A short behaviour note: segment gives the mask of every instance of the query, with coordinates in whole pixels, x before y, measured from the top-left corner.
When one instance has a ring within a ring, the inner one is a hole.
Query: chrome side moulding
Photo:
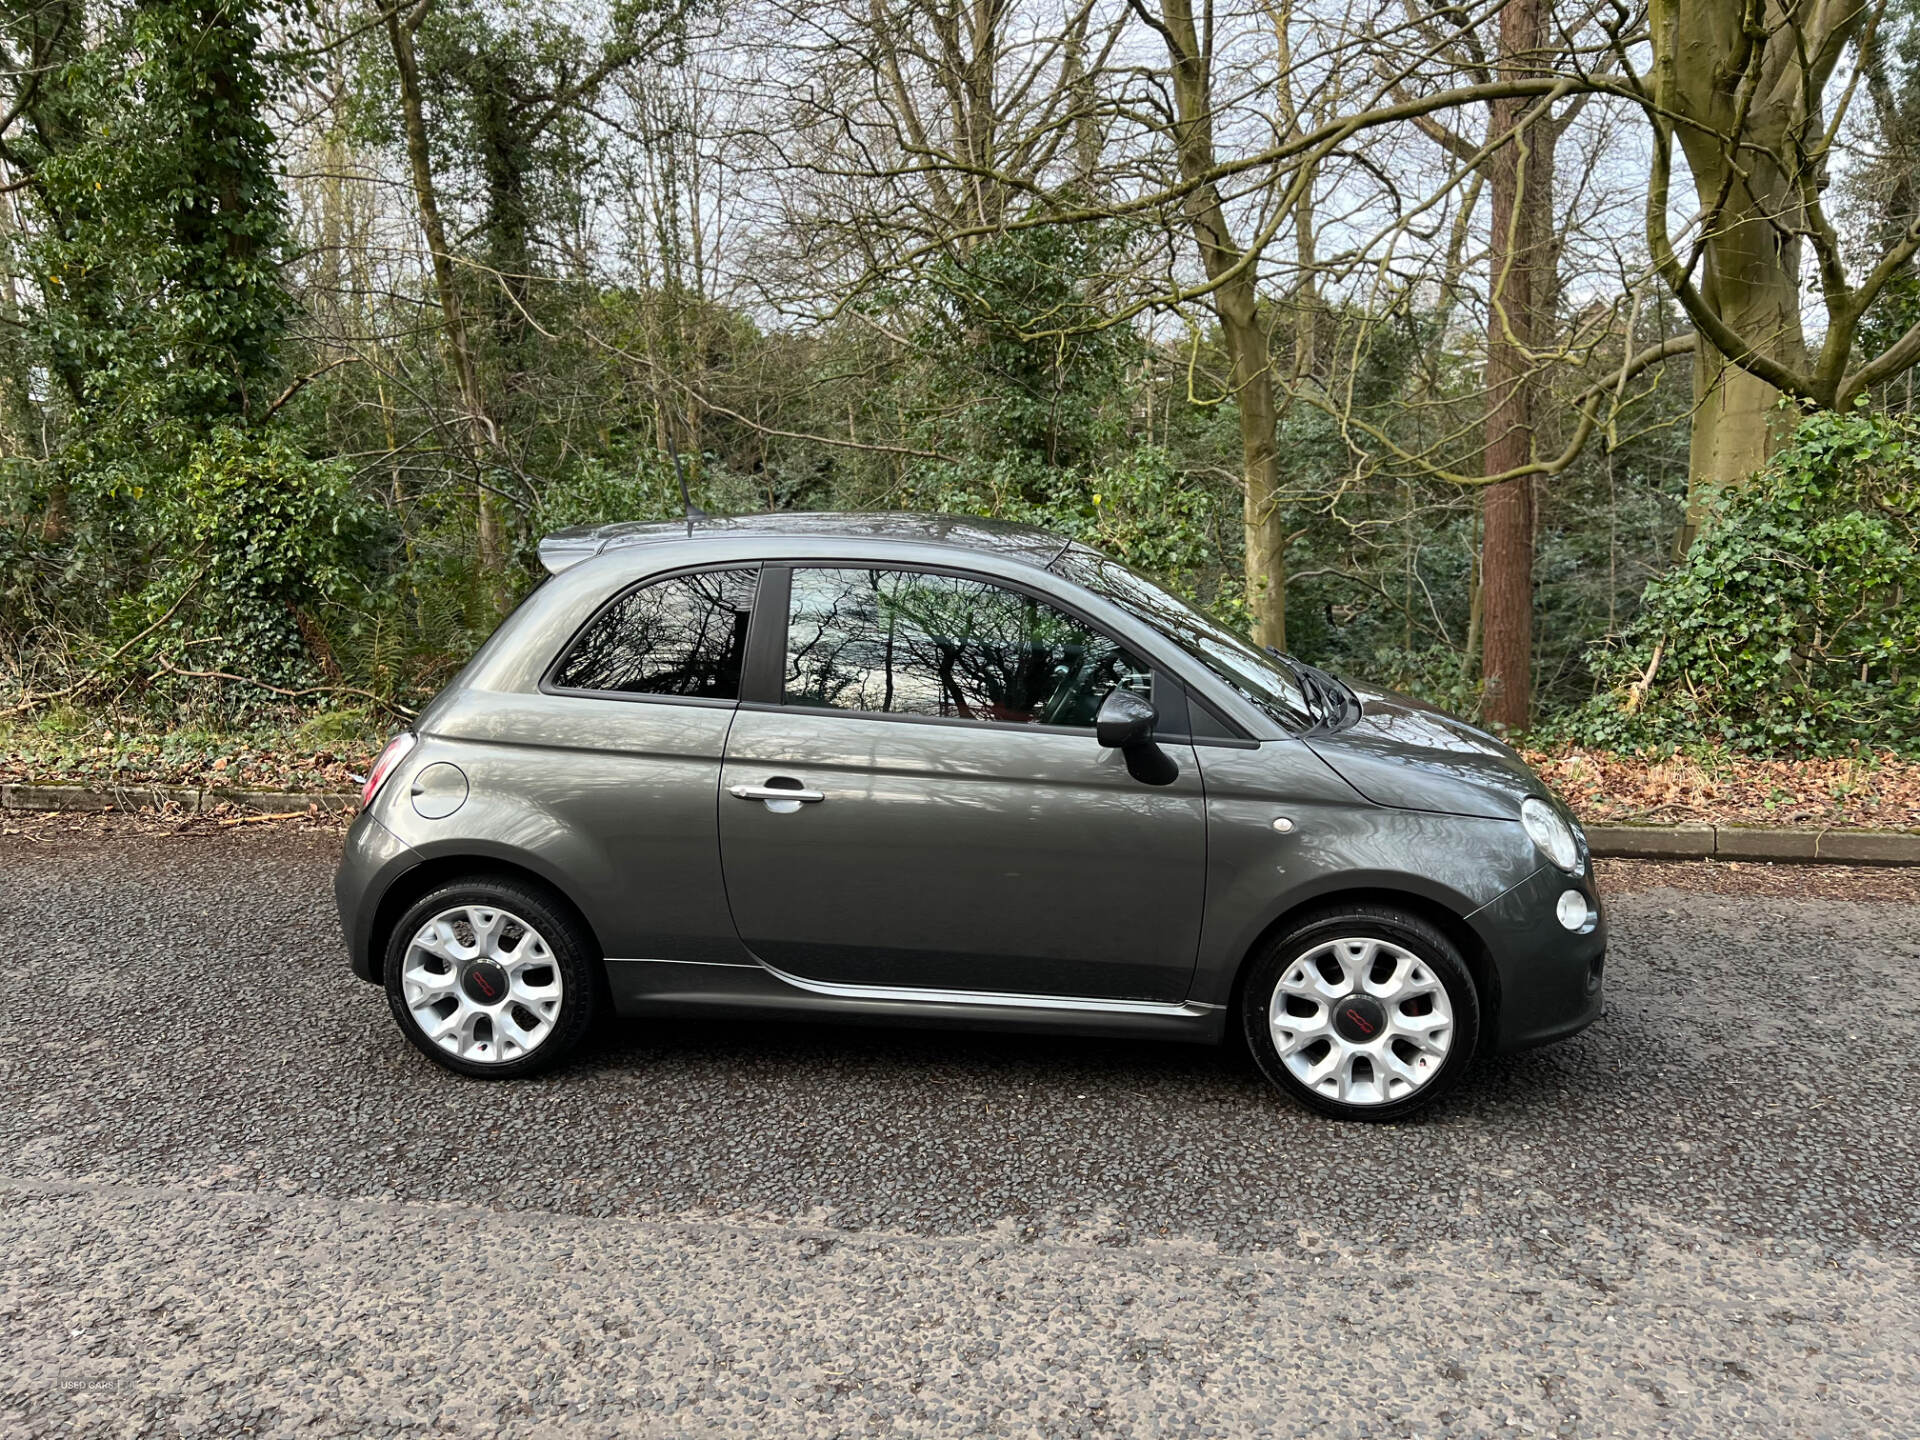
[[[1212,1044],[1224,1034],[1225,1007],[1201,1002],[1168,1002],[859,985],[813,981],[758,963],[615,958],[604,962],[615,1012],[626,1018],[685,1018],[832,1019],[849,1022],[872,1021],[951,1027],[1152,1038]]]
[[[787,973],[761,961],[762,966],[779,981],[811,993],[840,999],[979,1006],[984,1008],[1065,1010],[1087,1013],[1196,1018],[1221,1007],[1191,1002],[1164,1002],[902,987],[875,986],[817,981]]]

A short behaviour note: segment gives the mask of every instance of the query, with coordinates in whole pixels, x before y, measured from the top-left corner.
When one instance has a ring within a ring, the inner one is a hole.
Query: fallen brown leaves
[[[1920,763],[1887,755],[1848,760],[1770,760],[1730,755],[1660,759],[1576,750],[1526,753],[1526,758],[1584,820],[1671,824],[1692,822],[1781,827],[1920,829]]]
[[[187,740],[172,736],[118,735],[76,743],[57,743],[24,729],[0,735],[0,783],[77,785],[109,790],[155,785],[229,789],[350,793],[358,788],[350,775],[365,769],[379,745],[373,744],[368,755],[302,747],[293,737],[249,736],[241,739]]]
[[[54,844],[77,839],[102,840],[135,837],[225,837],[251,835],[297,839],[326,847],[334,854],[352,816],[345,812],[315,809],[262,814],[223,804],[198,813],[173,806],[87,812],[0,811],[0,846],[16,841],[34,844]]]

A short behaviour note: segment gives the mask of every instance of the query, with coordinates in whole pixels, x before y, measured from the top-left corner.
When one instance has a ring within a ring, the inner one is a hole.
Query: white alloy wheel
[[[441,1049],[472,1064],[504,1064],[527,1057],[551,1035],[565,998],[562,974],[546,939],[521,917],[503,909],[473,903],[440,911],[414,932],[402,961],[400,978],[404,1004],[423,1038]]]
[[[1269,1032],[1278,1058],[1302,1085],[1331,1101],[1358,1107],[1382,1106],[1413,1097],[1440,1073],[1455,1039],[1453,1005],[1434,967],[1407,948],[1382,938],[1356,937],[1317,942],[1287,965],[1274,989],[1268,1011]]]

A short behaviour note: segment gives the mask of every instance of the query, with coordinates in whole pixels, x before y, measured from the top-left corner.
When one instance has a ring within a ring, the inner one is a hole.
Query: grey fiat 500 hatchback
[[[470,1077],[522,1076],[573,1053],[600,1015],[811,1017],[1217,1042],[1238,1034],[1277,1088],[1332,1116],[1387,1120],[1433,1101],[1484,1051],[1507,1051],[1572,1035],[1600,1014],[1607,933],[1582,831],[1516,753],[1490,736],[1430,708],[1255,648],[1114,559],[1044,531],[965,517],[790,514],[561,531],[540,546],[549,576],[377,761],[337,876],[337,898],[355,974],[384,988],[401,1031],[427,1057]]]

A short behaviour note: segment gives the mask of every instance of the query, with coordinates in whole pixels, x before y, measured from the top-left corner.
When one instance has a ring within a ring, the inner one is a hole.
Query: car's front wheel
[[[583,926],[548,894],[511,878],[477,877],[440,886],[414,903],[393,929],[386,954],[385,981],[390,1007],[404,1034],[417,1049],[448,1069],[479,1078],[513,1078],[549,1068],[576,1050],[592,1026],[599,1003],[598,958]]]
[[[1353,906],[1317,913],[1286,933],[1255,961],[1243,993],[1242,1013],[1248,1044],[1262,1071],[1278,1088],[1316,1110],[1338,1118],[1379,1121],[1402,1118],[1430,1104],[1456,1081],[1474,1052],[1479,1030],[1479,1003],[1475,986],[1455,945],[1435,927],[1417,915],[1384,906]]]

